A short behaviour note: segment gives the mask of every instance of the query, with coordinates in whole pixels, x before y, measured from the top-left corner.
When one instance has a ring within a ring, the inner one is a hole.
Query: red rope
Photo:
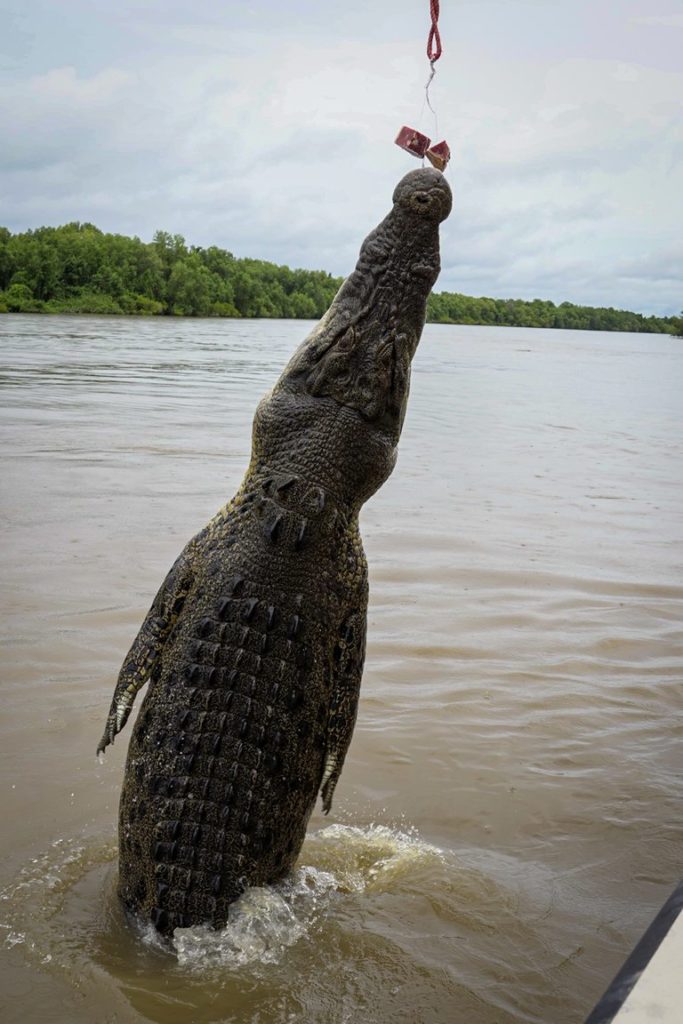
[[[429,60],[432,64],[438,60],[442,53],[441,40],[438,27],[439,9],[439,0],[430,0],[431,27],[428,38],[427,49],[427,55]]]

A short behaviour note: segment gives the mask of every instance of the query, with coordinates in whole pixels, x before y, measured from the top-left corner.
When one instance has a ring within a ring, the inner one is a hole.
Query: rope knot
[[[428,38],[427,47],[427,55],[434,73],[434,64],[440,57],[442,53],[442,48],[440,35],[438,27],[438,20],[440,12],[440,7],[439,0],[430,0],[430,4],[431,26]]]

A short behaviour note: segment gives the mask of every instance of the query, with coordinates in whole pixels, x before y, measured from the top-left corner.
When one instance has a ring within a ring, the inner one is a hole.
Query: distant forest
[[[256,259],[238,258],[218,247],[188,246],[182,236],[158,230],[151,243],[121,235],[104,233],[92,224],[75,222],[57,228],[44,227],[15,235],[0,226],[0,312],[76,313],[320,319],[343,280],[322,271],[292,269]],[[683,334],[682,317],[657,317],[609,308],[597,308],[539,300],[476,298],[456,293],[441,292],[430,295],[427,320],[438,323],[496,325]]]

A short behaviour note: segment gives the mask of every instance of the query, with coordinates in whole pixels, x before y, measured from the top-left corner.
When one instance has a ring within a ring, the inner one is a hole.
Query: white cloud
[[[653,26],[657,26],[679,28],[683,28],[683,13],[674,13],[670,14],[643,16],[636,17],[632,20],[635,24]]]

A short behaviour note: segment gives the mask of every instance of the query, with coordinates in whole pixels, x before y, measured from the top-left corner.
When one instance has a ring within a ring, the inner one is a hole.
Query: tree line
[[[256,259],[238,258],[224,248],[188,246],[182,236],[158,230],[149,244],[137,238],[103,232],[92,224],[75,222],[59,227],[46,227],[15,234],[0,226],[0,312],[78,313],[318,319],[325,313],[342,280],[324,272],[295,269]],[[539,300],[477,298],[455,293],[442,292],[430,295],[427,320],[435,323],[502,325],[683,334],[683,318],[650,316],[609,308],[596,308]]]
[[[433,322],[448,323],[556,328],[584,330],[683,334],[683,318],[646,316],[641,314],[612,308],[582,306],[566,302],[556,305],[551,301],[536,299],[529,301],[514,299],[475,298],[451,293],[441,293],[430,296],[429,308],[430,318]]]

